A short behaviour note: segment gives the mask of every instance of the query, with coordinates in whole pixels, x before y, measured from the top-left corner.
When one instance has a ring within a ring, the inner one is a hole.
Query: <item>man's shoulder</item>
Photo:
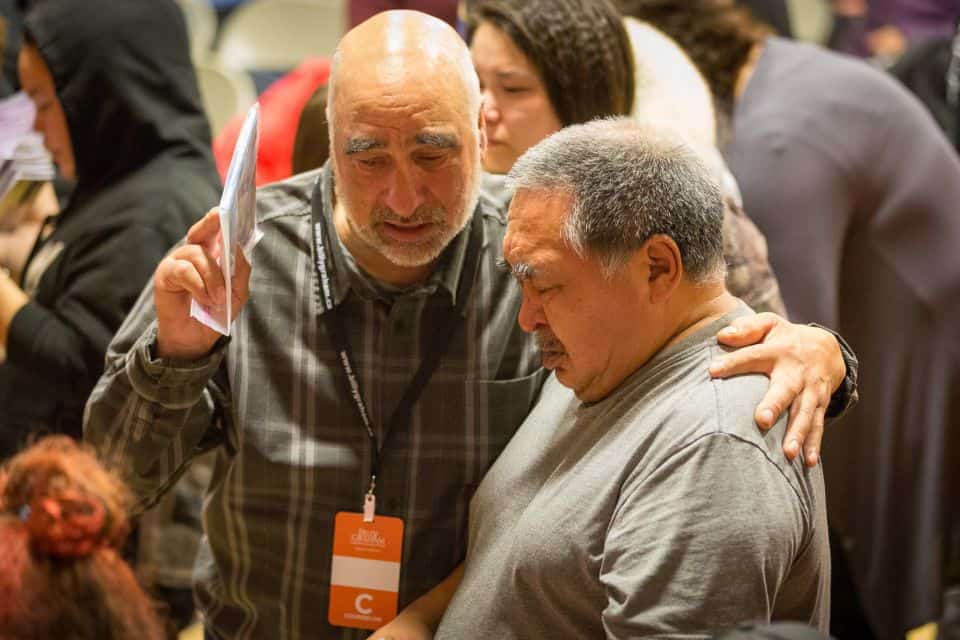
[[[711,438],[718,437],[734,448],[746,447],[757,451],[773,471],[787,475],[794,475],[793,464],[782,454],[782,443],[786,430],[786,417],[782,418],[769,430],[763,433],[756,424],[753,414],[769,388],[769,379],[761,374],[747,374],[725,379],[712,379],[707,371],[709,362],[730,350],[719,345],[712,338],[693,343],[663,362],[644,383],[637,385],[623,400],[632,407],[623,410],[628,419],[643,425],[650,439],[643,448],[664,462],[686,448],[708,446]]]
[[[318,181],[323,174],[323,168],[292,176],[285,180],[260,187],[257,191],[256,203],[258,224],[266,224],[278,219],[289,218],[299,218],[311,215],[311,207],[313,194]]]

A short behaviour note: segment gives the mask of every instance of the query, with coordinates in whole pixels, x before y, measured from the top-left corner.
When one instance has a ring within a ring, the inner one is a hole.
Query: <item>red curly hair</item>
[[[131,496],[123,484],[100,465],[90,451],[63,435],[43,439],[7,462],[0,473],[0,639],[11,640],[65,637],[94,640],[158,640],[165,637],[153,602],[144,594],[133,573],[117,551],[128,533],[127,512]]]

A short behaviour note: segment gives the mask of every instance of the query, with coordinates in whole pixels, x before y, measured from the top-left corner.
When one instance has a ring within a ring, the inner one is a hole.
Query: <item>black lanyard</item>
[[[371,445],[371,481],[365,497],[364,518],[372,519],[375,506],[375,488],[380,469],[381,449],[361,392],[342,312],[333,299],[333,284],[335,280],[335,267],[329,245],[327,221],[323,213],[323,199],[321,189],[322,176],[314,192],[312,208],[315,267],[320,286],[322,317],[338,355],[346,386]],[[413,408],[449,346],[472,289],[479,267],[478,257],[482,240],[482,216],[474,215],[469,225],[470,236],[457,288],[456,303],[446,310],[425,350],[422,361],[392,415],[384,435],[384,447],[392,434],[405,428],[409,423]]]

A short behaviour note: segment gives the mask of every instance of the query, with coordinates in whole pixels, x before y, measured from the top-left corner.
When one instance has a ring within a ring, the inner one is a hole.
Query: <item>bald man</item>
[[[258,220],[264,236],[256,250],[254,268],[241,262],[234,277],[234,309],[243,308],[227,341],[189,317],[190,298],[212,305],[225,299],[218,265],[218,217],[211,211],[158,267],[154,279],[109,348],[106,370],[90,400],[84,434],[105,457],[123,470],[141,500],[154,500],[198,451],[220,443],[204,511],[205,538],[195,570],[196,591],[209,638],[360,638],[387,621],[394,611],[427,592],[457,566],[465,554],[468,501],[486,471],[530,410],[546,376],[536,349],[515,323],[522,297],[510,274],[498,267],[506,218],[478,197],[480,158],[486,144],[478,83],[465,45],[448,25],[416,12],[387,12],[348,32],[337,50],[330,89],[331,161],[325,168],[258,191]]]

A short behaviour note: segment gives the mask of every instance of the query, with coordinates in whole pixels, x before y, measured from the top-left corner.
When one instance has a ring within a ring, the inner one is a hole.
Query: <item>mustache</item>
[[[401,216],[385,205],[376,205],[371,212],[371,221],[374,225],[385,224],[395,224],[399,226],[412,226],[430,224],[444,224],[447,218],[446,212],[442,207],[434,205],[420,205],[410,216]]]
[[[542,328],[535,331],[534,336],[534,341],[539,350],[549,352],[564,352],[565,350],[563,345],[549,329]]]

